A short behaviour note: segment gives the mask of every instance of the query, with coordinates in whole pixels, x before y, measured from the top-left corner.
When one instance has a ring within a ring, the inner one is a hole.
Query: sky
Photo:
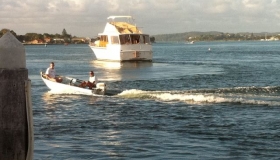
[[[136,25],[145,33],[152,35],[189,32],[194,31],[216,31],[228,33],[247,32],[280,32],[280,0],[23,0],[0,0],[0,30],[6,28],[14,31],[19,35],[23,35],[27,33],[37,33],[62,34],[62,30],[66,29],[67,33],[73,36],[84,37],[96,37],[98,33],[103,32],[108,16],[117,15],[130,15],[134,17]]]

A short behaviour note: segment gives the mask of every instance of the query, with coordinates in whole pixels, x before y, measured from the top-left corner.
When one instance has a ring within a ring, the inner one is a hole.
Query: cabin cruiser
[[[96,95],[105,95],[106,91],[106,84],[104,83],[97,83],[95,87],[91,89],[87,88],[83,88],[80,84],[84,81],[81,80],[69,77],[61,76],[57,76],[63,78],[62,82],[55,82],[47,79],[47,77],[42,71],[41,73],[41,77],[44,82],[51,91],[58,92],[79,94]]]
[[[153,55],[152,50],[152,46],[150,40],[150,36],[147,34],[143,34],[136,25],[130,23],[133,20],[131,16],[111,16],[107,18],[109,20],[106,24],[105,28],[103,32],[98,34],[98,38],[93,42],[90,42],[89,46],[92,49],[97,60],[112,61],[152,61]],[[128,22],[123,21],[124,18]]]

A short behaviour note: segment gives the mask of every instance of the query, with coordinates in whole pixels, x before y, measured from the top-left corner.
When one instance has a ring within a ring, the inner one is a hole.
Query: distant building
[[[42,40],[38,39],[40,40],[34,40],[27,43],[31,44],[42,44],[43,42],[43,40]]]
[[[51,38],[47,37],[48,38],[44,38],[45,43],[50,43],[51,42]]]
[[[65,40],[63,39],[58,38],[54,38],[53,40],[55,44],[60,44],[65,42]]]
[[[72,43],[89,43],[89,38],[81,37],[76,37],[71,39]]]

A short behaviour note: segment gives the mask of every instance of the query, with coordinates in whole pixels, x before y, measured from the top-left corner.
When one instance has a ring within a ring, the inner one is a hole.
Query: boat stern
[[[121,61],[152,61],[153,57],[152,51],[141,51],[131,50],[129,51],[121,51]]]
[[[93,94],[104,95],[105,95],[106,91],[106,84],[104,83],[98,83],[97,82],[96,87],[97,88],[93,89]]]

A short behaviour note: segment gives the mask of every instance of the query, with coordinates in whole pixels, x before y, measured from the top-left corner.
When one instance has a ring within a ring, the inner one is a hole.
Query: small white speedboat
[[[106,91],[106,84],[104,83],[97,83],[95,88],[90,89],[88,88],[84,88],[80,87],[80,84],[84,81],[82,80],[81,80],[69,77],[62,76],[58,76],[64,80],[60,83],[51,81],[45,78],[46,77],[44,73],[42,71],[41,73],[41,77],[44,82],[51,91],[58,92],[63,92],[79,94],[85,94],[90,95],[94,94],[99,95],[105,95]]]

